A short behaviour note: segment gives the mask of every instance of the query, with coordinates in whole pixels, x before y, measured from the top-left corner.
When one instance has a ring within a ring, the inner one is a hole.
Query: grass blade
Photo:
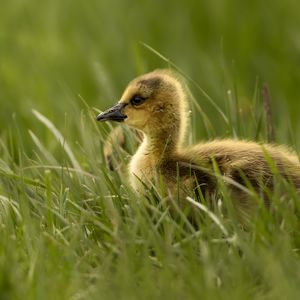
[[[75,169],[82,171],[82,170],[79,163],[76,159],[75,156],[72,151],[65,139],[59,131],[51,121],[43,115],[37,111],[33,109],[32,111],[33,113],[40,122],[42,123],[50,130],[61,145],[65,151],[69,158],[71,162]]]

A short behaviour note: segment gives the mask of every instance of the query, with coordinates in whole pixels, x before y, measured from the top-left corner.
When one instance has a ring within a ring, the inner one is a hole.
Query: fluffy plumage
[[[142,142],[129,164],[130,182],[134,189],[139,191],[144,188],[144,184],[155,183],[162,178],[171,196],[177,194],[178,180],[182,196],[198,193],[210,194],[215,193],[217,186],[216,172],[230,179],[228,183],[233,196],[240,204],[247,205],[247,196],[244,191],[230,181],[232,180],[241,185],[251,185],[256,191],[273,189],[274,173],[278,173],[285,179],[294,183],[297,189],[300,189],[300,165],[296,154],[285,147],[246,141],[240,141],[228,139],[224,140],[215,140],[198,144],[190,147],[184,147],[184,138],[187,126],[187,100],[183,85],[175,73],[167,70],[156,70],[150,73],[138,77],[129,83],[117,105],[99,115],[97,119],[101,121],[112,120],[121,122],[141,131],[144,137]]]

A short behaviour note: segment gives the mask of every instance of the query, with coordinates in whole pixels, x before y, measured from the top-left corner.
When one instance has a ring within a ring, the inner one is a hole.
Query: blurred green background
[[[32,107],[50,118],[64,134],[76,134],[73,125],[78,122],[80,109],[84,107],[79,95],[91,106],[103,109],[116,101],[129,80],[141,73],[168,66],[163,60],[143,46],[141,42],[146,43],[171,60],[196,82],[224,109],[228,100],[227,90],[232,89],[242,108],[244,103],[250,105],[257,84],[268,83],[271,96],[278,141],[289,143],[289,131],[300,132],[299,112],[300,102],[300,6],[298,0],[272,1],[205,0],[129,1],[106,0],[74,1],[3,0],[1,4],[0,19],[0,135],[5,133],[15,117],[26,146],[27,128],[40,130],[39,135],[41,139],[45,133],[31,112]],[[199,91],[194,90],[195,97],[212,119],[218,135],[223,136],[227,134],[222,122],[215,118],[215,112]]]
[[[300,0],[184,0],[146,1],[110,0],[1,0],[0,13],[0,299],[99,299],[99,295],[104,299],[238,299],[298,299],[300,271],[299,200],[292,186],[286,189],[285,195],[273,194],[271,214],[261,206],[253,220],[253,229],[241,230],[236,218],[224,218],[219,201],[216,211],[230,234],[224,236],[216,222],[199,211],[200,230],[196,231],[184,221],[170,218],[168,208],[147,198],[133,193],[126,181],[127,174],[120,168],[117,172],[109,172],[102,154],[104,140],[110,125],[95,123],[96,107],[102,111],[117,101],[127,83],[137,75],[158,68],[166,68],[171,64],[142,44],[146,44],[170,60],[190,78],[189,84],[192,94],[202,109],[192,107],[193,140],[230,136],[267,141],[266,114],[261,90],[264,83],[268,83],[273,113],[276,142],[292,145],[300,152],[300,71]],[[209,99],[218,105],[229,121],[225,123]],[[122,161],[128,160],[127,155],[122,152]],[[39,111],[43,115],[33,114],[32,109]],[[224,198],[229,195],[224,188]]]

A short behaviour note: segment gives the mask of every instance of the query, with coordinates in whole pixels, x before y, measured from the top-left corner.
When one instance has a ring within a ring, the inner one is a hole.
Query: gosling
[[[184,85],[177,74],[169,70],[156,70],[138,77],[129,83],[120,100],[116,105],[97,116],[97,121],[114,121],[121,122],[142,132],[144,137],[137,151],[133,156],[129,164],[129,179],[133,188],[140,192],[147,186],[163,181],[170,196],[174,198],[178,197],[178,187],[179,185],[181,202],[188,195],[212,195],[216,193],[220,176],[224,179],[234,199],[243,207],[251,206],[249,202],[249,196],[246,191],[249,186],[255,191],[265,195],[267,190],[272,193],[274,189],[274,178],[276,173],[289,182],[293,183],[296,189],[300,191],[300,165],[296,154],[282,146],[245,141],[228,139],[224,140],[215,140],[188,147],[183,145],[188,122],[187,109],[188,105]],[[264,201],[268,205],[268,199],[264,196]]]

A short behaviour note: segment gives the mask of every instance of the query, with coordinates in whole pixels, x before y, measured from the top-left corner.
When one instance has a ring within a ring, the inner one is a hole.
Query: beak
[[[127,105],[125,104],[121,104],[119,103],[107,110],[98,115],[96,119],[98,120],[96,121],[106,121],[111,120],[119,122],[125,121],[123,120],[127,118],[127,116],[122,113],[122,109]]]

